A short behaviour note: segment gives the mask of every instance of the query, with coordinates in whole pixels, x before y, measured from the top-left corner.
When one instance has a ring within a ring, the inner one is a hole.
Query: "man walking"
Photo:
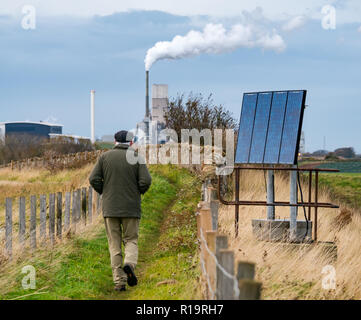
[[[144,194],[149,188],[151,184],[151,177],[146,165],[139,161],[135,164],[128,163],[127,158],[127,152],[131,152],[133,157],[137,156],[136,151],[129,146],[129,143],[132,139],[132,133],[125,131],[120,131],[115,134],[115,145],[113,149],[101,155],[90,176],[89,180],[92,187],[100,194],[102,194],[102,207],[108,241],[114,283],[116,291],[126,291],[126,282],[130,286],[134,286],[138,283],[134,272],[138,259],[138,239],[139,223],[141,216],[141,194]],[[124,245],[124,264],[123,266],[122,245],[122,241]]]

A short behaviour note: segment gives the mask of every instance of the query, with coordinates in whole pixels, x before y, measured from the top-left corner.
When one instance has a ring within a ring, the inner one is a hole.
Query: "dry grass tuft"
[[[263,282],[263,298],[268,299],[361,299],[361,256],[360,252],[361,242],[361,217],[360,212],[344,207],[340,209],[319,209],[319,220],[318,235],[319,241],[335,241],[337,248],[337,261],[332,261],[324,251],[322,245],[300,246],[295,249],[280,243],[261,242],[254,239],[252,232],[251,219],[266,219],[266,208],[260,207],[240,207],[240,218],[239,235],[237,239],[234,238],[234,207],[221,206],[219,220],[220,232],[229,235],[230,247],[235,250],[237,260],[255,261],[257,268],[256,276],[258,280]],[[240,199],[265,200],[265,183],[263,173],[247,171],[241,174],[241,190]],[[289,200],[289,186],[287,176],[283,175],[276,175],[276,200]],[[322,290],[322,282],[326,275],[322,273],[325,265],[332,265],[336,271],[336,290]],[[276,207],[276,218],[280,219],[289,218],[289,208]],[[320,190],[319,202],[333,202],[327,190]],[[308,199],[308,191],[307,184],[303,182],[304,199]],[[300,220],[304,219],[303,209],[301,208],[298,216]]]

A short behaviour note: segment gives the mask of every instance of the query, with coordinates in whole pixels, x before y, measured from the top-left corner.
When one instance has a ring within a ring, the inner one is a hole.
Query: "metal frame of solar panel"
[[[272,165],[281,164],[293,165],[297,164],[298,154],[307,90],[288,90],[286,91],[276,91],[244,93],[240,120],[235,158],[235,164],[267,164]]]

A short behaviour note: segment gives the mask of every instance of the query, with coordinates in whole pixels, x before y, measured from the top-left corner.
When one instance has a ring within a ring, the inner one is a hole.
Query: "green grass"
[[[320,164],[320,160],[314,163],[317,168],[322,168],[337,169],[341,171],[338,173],[321,173],[319,176],[321,186],[327,188],[335,199],[359,210],[361,207],[361,161],[353,160],[348,161],[346,160],[341,160],[339,161],[326,161]],[[307,164],[306,162],[302,162],[301,165]],[[307,163],[311,164],[312,162]]]
[[[341,201],[355,208],[361,209],[361,173],[324,173],[320,175],[320,184],[327,187],[336,198]]]
[[[153,166],[151,170],[153,181],[152,187],[143,199],[142,206],[143,213],[140,227],[139,250],[139,263],[136,271],[139,277],[139,285],[123,293],[114,293],[106,235],[102,224],[96,225],[90,234],[75,237],[74,239],[49,251],[44,248],[31,255],[0,268],[0,299],[11,299],[15,298],[26,299],[188,299],[199,298],[197,287],[199,274],[196,239],[196,225],[194,213],[200,196],[198,179],[186,170],[170,166]],[[33,265],[37,272],[37,290],[24,290],[21,286],[21,281],[24,276],[20,271],[24,265]],[[166,280],[172,280],[167,284],[161,284]]]

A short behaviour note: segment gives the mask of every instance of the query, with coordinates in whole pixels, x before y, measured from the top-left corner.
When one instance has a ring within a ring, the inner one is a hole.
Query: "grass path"
[[[61,245],[52,250],[43,249],[38,251],[33,255],[28,255],[6,266],[0,268],[0,299],[190,299],[201,298],[197,288],[199,275],[196,238],[196,225],[194,211],[200,196],[197,179],[185,170],[169,166],[156,166],[151,168],[153,183],[149,192],[145,195],[142,205],[143,214],[141,222],[139,244],[139,263],[136,271],[139,279],[139,285],[122,293],[114,293],[113,287],[107,241],[102,221],[98,223],[88,231]],[[20,284],[24,276],[20,271],[24,265],[33,265],[36,270],[37,289],[33,290],[24,290]]]

